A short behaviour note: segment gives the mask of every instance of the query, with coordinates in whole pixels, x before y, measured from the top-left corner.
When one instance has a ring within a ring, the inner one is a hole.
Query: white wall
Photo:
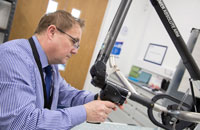
[[[142,44],[141,44],[139,49],[138,50],[139,56],[136,61],[135,64],[139,65],[154,72],[170,78],[173,76],[171,75],[167,75],[166,72],[173,71],[171,72],[175,71],[176,67],[177,64],[180,59],[180,57],[175,48],[165,29],[162,24],[156,12],[153,7],[151,5],[149,11],[151,11],[151,13],[149,17],[148,22],[145,26],[146,30],[144,32]],[[200,1],[198,0],[164,0],[165,4],[180,32],[183,38],[186,43],[189,38],[190,32],[193,27],[196,28],[200,29],[200,17],[198,17],[200,10]],[[155,65],[144,61],[143,60],[144,55],[147,48],[150,42],[154,43],[168,46],[167,54],[166,55],[163,63],[162,66]]]
[[[165,72],[173,72],[176,68],[176,66],[180,58],[173,44],[156,13],[149,0],[133,0],[132,4],[130,8],[125,21],[121,29],[129,29],[125,32],[121,31],[119,35],[117,40],[124,42],[120,56],[116,61],[121,71],[127,76],[132,65],[137,65],[142,67],[148,70],[170,78],[173,77]],[[191,28],[200,28],[200,19],[199,14],[200,10],[199,5],[200,7],[200,0],[164,0],[165,3],[184,40],[187,42],[190,34]],[[94,62],[103,42],[110,25],[118,7],[121,1],[122,0],[109,0],[107,9],[104,18],[100,32],[91,62],[90,69]],[[150,63],[143,61],[143,58],[149,43],[154,43],[169,46],[164,60],[161,66]],[[91,78],[89,71],[86,79],[84,89],[88,89],[92,91],[97,91],[97,89],[90,84]]]

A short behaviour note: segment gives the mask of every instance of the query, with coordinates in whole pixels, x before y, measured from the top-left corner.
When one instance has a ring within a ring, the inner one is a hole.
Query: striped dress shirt
[[[19,39],[13,40],[0,45],[0,130],[66,130],[70,129],[74,126],[80,124],[86,120],[86,111],[83,105],[84,104],[93,100],[95,95],[87,91],[81,91],[76,89],[69,84],[60,76],[57,65],[52,65],[53,71],[53,77],[52,75],[54,89],[51,110],[44,108],[44,103],[43,88],[39,70],[36,63],[29,43],[27,39]],[[43,68],[48,65],[47,57],[39,43],[35,35],[33,38],[40,57],[41,63]],[[63,109],[58,109],[58,105],[61,108]]]

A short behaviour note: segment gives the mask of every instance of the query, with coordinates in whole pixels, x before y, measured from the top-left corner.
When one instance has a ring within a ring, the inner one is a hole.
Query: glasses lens
[[[70,37],[72,40],[74,48],[79,49],[80,45],[79,44],[79,39],[77,38],[72,37],[72,36],[65,32],[60,29],[61,28],[56,27],[58,30],[59,31],[62,33],[63,33]]]
[[[79,49],[80,45],[79,46],[79,42],[77,42],[74,44],[74,48]]]

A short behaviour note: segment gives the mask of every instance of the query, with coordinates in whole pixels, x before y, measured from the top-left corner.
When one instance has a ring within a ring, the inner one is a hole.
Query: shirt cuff
[[[85,100],[85,103],[87,103],[94,100],[94,98],[95,94],[90,94],[92,95],[88,95]]]
[[[77,106],[69,108],[68,109],[71,116],[71,120],[72,126],[78,125],[84,122],[85,120],[86,122],[86,111],[84,106],[82,105],[78,106]]]

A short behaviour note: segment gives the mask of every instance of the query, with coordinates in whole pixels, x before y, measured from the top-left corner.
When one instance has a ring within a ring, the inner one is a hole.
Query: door
[[[79,89],[83,89],[84,83],[86,79],[87,73],[90,68],[89,67],[92,56],[96,43],[100,28],[104,15],[106,7],[107,7],[108,0],[68,0],[57,6],[60,9],[65,9],[65,7],[67,11],[71,12],[72,8],[75,8],[81,11],[80,18],[84,19],[86,25],[83,31],[82,40],[81,38],[80,48],[77,55],[72,56],[72,57],[66,65],[66,69],[65,71],[61,71],[61,74],[67,81],[69,83],[73,86]]]

